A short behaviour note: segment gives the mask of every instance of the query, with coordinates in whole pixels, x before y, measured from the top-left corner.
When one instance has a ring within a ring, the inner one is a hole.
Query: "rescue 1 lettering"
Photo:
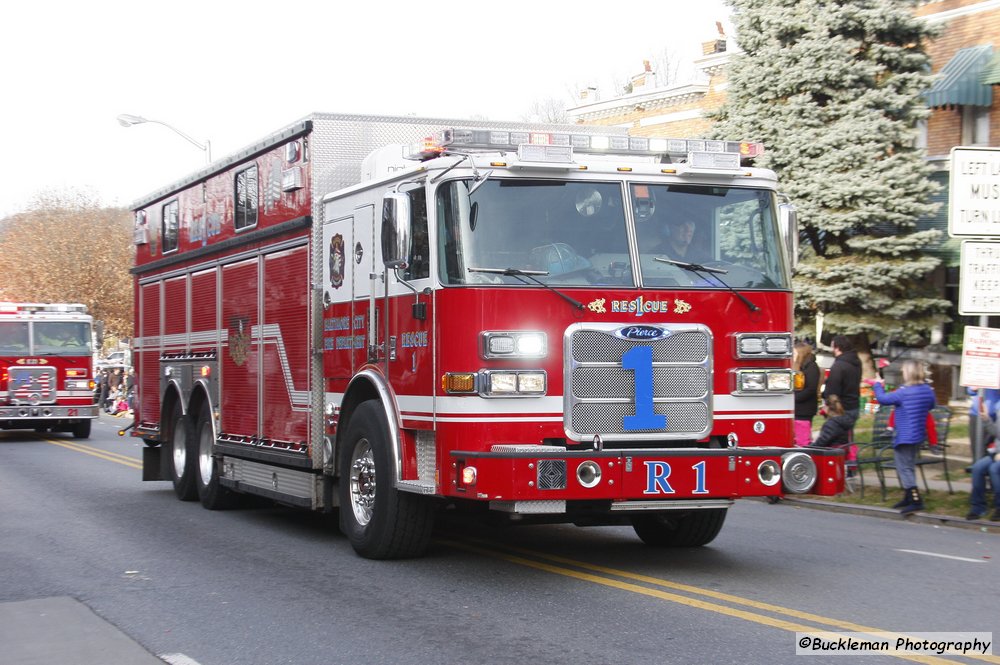
[[[670,494],[675,494],[675,491],[669,483],[668,479],[672,470],[669,463],[662,461],[643,461],[646,468],[646,486],[643,495]],[[701,461],[691,466],[695,473],[695,481],[694,488],[691,493],[697,495],[710,493],[706,487],[706,461]]]

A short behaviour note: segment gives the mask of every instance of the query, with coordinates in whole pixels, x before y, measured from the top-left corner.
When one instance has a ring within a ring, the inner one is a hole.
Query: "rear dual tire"
[[[183,414],[180,403],[175,402],[171,411],[171,430],[164,452],[168,457],[169,474],[177,497],[183,501],[195,501],[198,497],[197,483],[198,464],[197,447],[195,441],[194,426],[189,416]]]

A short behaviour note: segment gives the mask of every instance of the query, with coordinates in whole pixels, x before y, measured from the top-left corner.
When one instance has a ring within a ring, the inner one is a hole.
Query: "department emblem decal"
[[[333,236],[330,241],[329,264],[329,274],[330,284],[332,288],[337,289],[343,285],[344,281],[346,259],[345,250],[345,244],[343,236],[338,233]]]
[[[230,357],[237,366],[243,366],[247,360],[250,342],[249,325],[249,319],[246,317],[234,317],[230,322],[228,338],[228,348]]]

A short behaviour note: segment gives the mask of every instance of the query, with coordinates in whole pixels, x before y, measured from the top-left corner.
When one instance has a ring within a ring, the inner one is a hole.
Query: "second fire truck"
[[[99,415],[94,396],[94,369],[92,339],[92,318],[83,304],[64,304],[0,302],[0,429],[33,429],[37,432],[72,432],[76,438],[87,438],[90,434],[92,421]]]
[[[447,120],[316,114],[137,203],[135,207],[137,408],[133,434],[144,438],[144,480],[170,479],[178,496],[217,510],[243,492],[314,510],[340,510],[341,527],[358,554],[373,558],[415,556],[426,550],[436,509],[448,505],[506,516],[512,521],[631,525],[642,540],[654,546],[700,546],[715,538],[734,499],[795,493],[835,494],[844,487],[841,452],[793,448],[791,248],[795,213],[780,202],[774,173],[746,165],[762,148],[755,144],[626,136],[615,131],[561,126],[478,126]]]

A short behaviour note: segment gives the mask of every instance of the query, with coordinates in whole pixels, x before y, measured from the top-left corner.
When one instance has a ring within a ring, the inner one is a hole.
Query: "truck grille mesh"
[[[41,404],[50,404],[56,402],[56,370],[52,367],[8,367],[9,383],[8,382],[9,397],[12,404],[36,405]]]
[[[656,325],[669,333],[666,337],[653,341],[629,340],[615,334],[624,326],[617,324],[578,324],[567,330],[565,352],[567,358],[565,407],[566,429],[576,439],[599,434],[607,440],[698,439],[708,435],[711,429],[711,332],[702,326],[666,324]],[[624,430],[624,418],[635,414],[634,396],[635,392],[634,371],[622,367],[622,356],[636,346],[650,346],[653,358],[653,412],[667,416],[667,427],[662,430]]]

